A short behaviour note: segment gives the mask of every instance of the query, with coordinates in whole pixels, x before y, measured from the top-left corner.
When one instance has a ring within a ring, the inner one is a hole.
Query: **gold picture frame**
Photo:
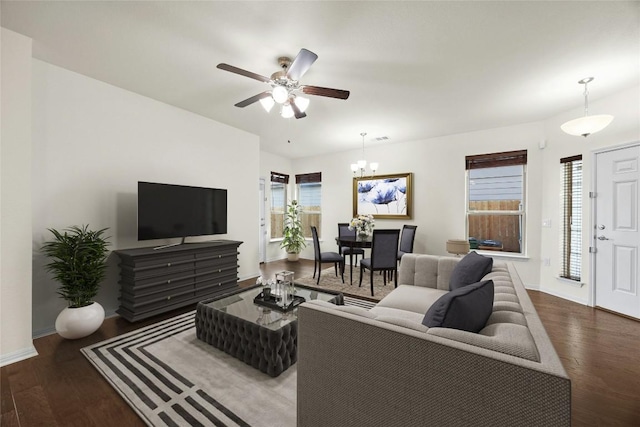
[[[353,217],[363,214],[371,214],[377,219],[412,219],[412,173],[401,173],[395,174],[366,177],[357,177],[353,178]]]

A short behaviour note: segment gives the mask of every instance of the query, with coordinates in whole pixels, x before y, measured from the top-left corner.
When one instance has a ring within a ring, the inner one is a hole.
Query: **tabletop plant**
[[[50,258],[50,262],[44,267],[52,273],[55,279],[60,285],[57,292],[60,297],[67,301],[70,308],[77,308],[86,306],[92,303],[99,290],[100,285],[106,274],[106,261],[108,253],[107,247],[109,244],[104,234],[107,228],[95,231],[90,230],[88,224],[81,227],[73,226],[61,231],[48,229],[54,236],[53,240],[45,242],[41,251]]]

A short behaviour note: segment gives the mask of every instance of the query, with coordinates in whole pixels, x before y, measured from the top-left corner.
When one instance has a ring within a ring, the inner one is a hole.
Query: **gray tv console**
[[[120,257],[120,279],[119,283],[121,287],[120,306],[116,312],[128,321],[133,322],[233,291],[237,289],[238,273],[238,248],[242,241],[220,240],[215,242],[189,243],[156,250],[152,248],[138,248],[113,251]]]

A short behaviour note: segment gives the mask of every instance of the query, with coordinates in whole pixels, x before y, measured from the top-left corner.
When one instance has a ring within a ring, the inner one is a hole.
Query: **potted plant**
[[[42,248],[42,252],[51,259],[45,267],[59,283],[58,295],[67,301],[68,305],[58,316],[55,324],[56,330],[62,337],[70,339],[82,338],[91,334],[99,328],[104,320],[105,314],[103,307],[92,299],[97,295],[100,285],[106,274],[106,266],[108,238],[103,237],[106,228],[96,231],[89,230],[88,224],[81,227],[73,226],[66,229],[61,232],[54,229],[48,229],[54,236],[53,240],[45,242]]]
[[[285,226],[283,231],[284,237],[281,243],[281,248],[285,248],[287,252],[289,261],[297,261],[299,258],[299,254],[306,245],[305,238],[303,234],[301,221],[299,216],[301,208],[296,200],[292,200],[287,206],[285,217]]]

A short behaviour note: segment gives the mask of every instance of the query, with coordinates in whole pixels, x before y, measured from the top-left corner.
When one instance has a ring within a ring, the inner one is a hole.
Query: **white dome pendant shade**
[[[594,115],[583,117],[569,121],[560,126],[565,133],[576,136],[581,136],[586,137],[603,129],[611,123],[614,117],[610,115]]]
[[[588,95],[587,84],[595,79],[592,76],[581,80],[577,83],[585,85],[584,95],[585,101],[585,116],[567,122],[561,125],[561,129],[567,134],[586,137],[591,134],[600,131],[609,125],[612,121],[614,117],[610,115],[588,115]]]

